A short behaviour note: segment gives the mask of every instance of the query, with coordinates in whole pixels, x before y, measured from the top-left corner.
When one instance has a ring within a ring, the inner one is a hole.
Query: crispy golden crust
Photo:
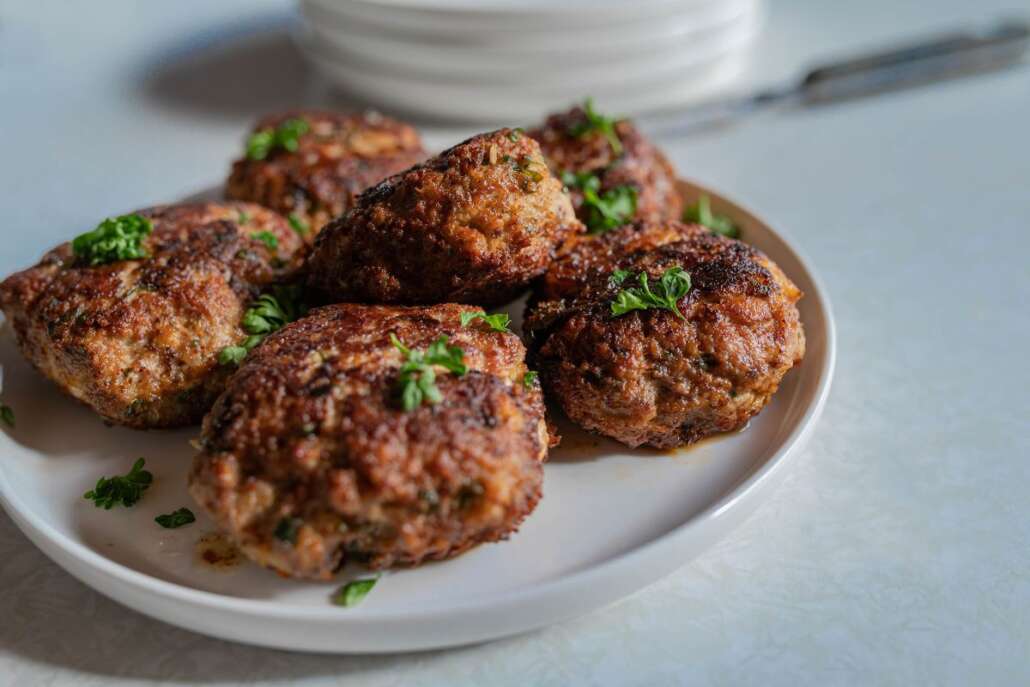
[[[216,363],[222,347],[238,343],[245,335],[239,325],[243,311],[264,285],[285,280],[299,268],[304,244],[280,216],[259,206],[242,203],[200,203],[157,207],[138,211],[152,221],[154,231],[143,242],[151,257],[92,267],[77,264],[68,243],[48,252],[37,266],[12,275],[0,284],[0,305],[13,324],[22,352],[40,372],[113,423],[139,428],[170,427],[198,422],[224,386],[227,371]],[[275,251],[252,236],[259,231],[271,232],[279,242]]]
[[[535,141],[509,128],[471,138],[418,167],[386,180],[362,194],[355,208],[326,227],[317,239],[308,267],[310,285],[324,294],[327,300],[410,304],[452,301],[488,305],[509,300],[545,269],[560,243],[582,229],[560,182],[549,174]]]
[[[677,191],[675,171],[666,157],[628,119],[616,122],[616,131],[624,149],[620,156],[615,156],[606,138],[600,132],[592,132],[579,136],[570,135],[570,130],[585,121],[584,111],[578,106],[567,112],[551,115],[542,126],[527,132],[538,141],[552,171],[558,177],[564,172],[593,173],[600,179],[602,192],[618,186],[633,186],[637,191],[637,219],[657,220],[679,220],[683,211],[683,200]],[[570,195],[578,216],[585,218],[582,191],[570,188]]]
[[[309,225],[309,241],[330,220],[348,210],[361,192],[384,179],[416,164],[426,157],[419,134],[413,127],[373,111],[351,114],[309,110],[299,110],[264,117],[256,124],[251,133],[274,128],[288,119],[301,118],[309,123],[311,129],[299,138],[297,151],[272,150],[264,160],[254,160],[244,157],[234,162],[226,187],[227,197],[259,203],[287,215],[293,214]]]
[[[766,405],[786,372],[803,358],[804,336],[795,302],[803,295],[770,259],[743,243],[712,234],[702,227],[671,222],[659,224],[639,222],[626,226],[594,240],[580,242],[551,268],[527,309],[524,327],[531,339],[531,364],[539,371],[544,388],[572,420],[586,428],[630,445],[669,448],[692,443],[710,434],[738,429]],[[637,310],[615,318],[609,306],[619,288],[608,281],[614,269],[628,270],[634,276],[623,285],[634,286],[636,274],[645,270],[653,280],[672,266],[680,266],[690,273],[693,288],[678,302],[685,322],[669,310]]]
[[[506,538],[535,506],[541,494],[542,468],[548,441],[540,386],[524,387],[524,347],[515,335],[493,332],[480,322],[461,328],[459,315],[474,308],[449,304],[422,308],[349,305],[326,306],[268,337],[246,360],[204,422],[202,451],[194,460],[189,489],[196,500],[251,558],[288,576],[326,578],[348,560],[362,561],[375,569],[451,557],[478,543]],[[402,355],[389,341],[391,331],[411,348],[423,350],[442,334],[464,350],[469,372],[460,378],[441,369],[436,380],[444,400],[406,412],[399,408],[395,391]],[[275,535],[282,526],[296,530],[291,542]]]

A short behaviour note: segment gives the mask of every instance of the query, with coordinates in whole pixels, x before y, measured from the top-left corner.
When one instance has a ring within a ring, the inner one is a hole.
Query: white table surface
[[[662,142],[684,174],[729,192],[793,237],[818,267],[834,300],[840,340],[838,372],[831,398],[812,442],[774,498],[733,535],[664,581],[599,613],[530,635],[459,650],[384,657],[333,657],[290,654],[214,641],[143,617],[92,592],[48,561],[0,514],[0,685],[115,685],[153,682],[322,685],[1023,684],[1030,684],[1030,402],[1030,68],[819,110],[770,113],[725,130]],[[321,102],[323,90],[309,80],[282,33],[293,7],[288,1],[9,3],[0,4],[0,273],[29,264],[47,248],[116,212],[184,196],[219,181],[255,113],[299,102]],[[819,57],[1020,9],[1012,0],[872,0],[775,2],[750,81],[768,83]],[[451,143],[456,133],[428,130],[433,145]]]

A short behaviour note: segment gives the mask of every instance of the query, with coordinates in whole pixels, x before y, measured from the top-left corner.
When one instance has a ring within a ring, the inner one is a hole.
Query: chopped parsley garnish
[[[685,319],[677,305],[679,299],[686,295],[692,286],[689,274],[680,267],[676,266],[666,270],[652,288],[646,272],[641,272],[638,277],[640,286],[621,289],[611,304],[611,311],[614,316],[621,316],[633,310],[660,309],[670,310],[681,319]],[[629,275],[624,273],[615,285],[620,285]]]
[[[545,165],[529,157],[524,157],[517,163],[517,170],[533,182],[539,182],[543,180],[545,175],[543,170],[547,169]]]
[[[361,602],[373,588],[378,581],[378,577],[351,581],[341,587],[332,595],[331,600],[334,605],[345,607],[351,607]]]
[[[310,229],[309,225],[296,214],[291,213],[288,217],[288,221],[290,226],[294,232],[303,237],[309,233]]]
[[[562,175],[562,181],[567,187],[581,190],[583,195],[582,207],[586,209],[585,223],[591,234],[602,234],[629,221],[635,215],[637,207],[637,191],[634,187],[626,185],[617,186],[600,193],[601,180],[594,174],[589,172],[577,173],[565,171]]]
[[[477,319],[482,319],[493,331],[502,332],[511,332],[508,328],[510,321],[509,315],[505,313],[496,313],[488,315],[482,310],[477,312],[461,312],[460,317],[461,326],[466,327],[472,322]]]
[[[143,469],[145,458],[139,458],[125,476],[101,477],[94,488],[84,494],[84,498],[94,502],[95,507],[109,509],[116,505],[130,507],[139,501],[143,493],[151,484],[153,477],[151,473]]]
[[[274,251],[277,249],[279,244],[278,239],[272,232],[265,230],[254,233],[250,237],[259,241],[265,245],[269,250]]]
[[[10,428],[15,428],[15,415],[13,409],[6,404],[0,404],[0,420]]]
[[[238,211],[238,224],[245,224],[249,223],[250,219],[251,219],[249,214],[242,210]]]
[[[281,541],[293,544],[296,542],[297,534],[301,524],[300,519],[294,518],[281,518],[278,522],[273,532],[274,537]]]
[[[280,148],[292,152],[297,150],[299,145],[298,141],[299,137],[308,132],[311,127],[304,119],[292,118],[282,122],[276,129],[266,128],[254,133],[247,140],[247,157],[253,160],[264,160],[273,149]]]
[[[538,377],[538,372],[530,370],[524,374],[522,382],[524,387],[527,389],[531,389],[534,385]]]
[[[221,365],[227,366],[231,365],[235,366],[240,364],[246,356],[249,351],[249,349],[242,345],[236,346],[228,346],[221,349],[218,356],[218,360]]]
[[[261,295],[245,312],[241,321],[241,327],[249,335],[237,345],[223,348],[219,353],[218,360],[221,365],[237,365],[246,357],[247,353],[259,344],[264,337],[298,318],[306,312],[306,306],[300,301],[300,291],[298,287],[274,286],[272,292]]]
[[[631,272],[629,270],[617,269],[612,272],[609,278],[609,284],[615,287],[619,286],[630,276]]]
[[[165,529],[175,529],[194,522],[195,517],[192,511],[188,508],[182,507],[170,513],[160,515],[155,518],[155,522]]]
[[[429,345],[425,352],[409,349],[394,334],[390,332],[390,341],[406,358],[400,369],[397,384],[397,391],[403,411],[409,412],[417,408],[425,402],[432,405],[442,401],[442,396],[435,383],[436,377],[435,366],[441,367],[459,376],[463,375],[468,371],[463,359],[465,354],[461,348],[447,345],[448,337],[443,335]]]
[[[138,214],[132,214],[105,219],[93,230],[80,235],[72,241],[72,249],[75,256],[82,262],[91,266],[95,266],[117,261],[146,258],[148,254],[141,245],[144,238],[152,232],[152,224],[150,220]]]
[[[600,132],[607,140],[612,152],[616,156],[620,156],[624,150],[616,130],[617,119],[601,115],[594,110],[592,98],[587,98],[584,104],[584,121],[574,124],[568,128],[568,133],[572,136],[579,138],[593,132]]]
[[[712,212],[708,196],[702,195],[696,203],[686,208],[683,217],[684,221],[697,223],[706,227],[714,233],[731,238],[740,238],[740,229],[729,217]]]
[[[515,128],[508,133],[508,137],[511,142],[518,142],[524,132],[523,128]]]

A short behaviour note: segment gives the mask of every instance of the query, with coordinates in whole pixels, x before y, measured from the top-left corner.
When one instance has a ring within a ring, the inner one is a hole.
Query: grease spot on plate
[[[210,532],[201,536],[195,544],[195,559],[201,566],[221,571],[226,571],[236,568],[242,561],[242,556],[239,550],[223,534],[216,532]]]

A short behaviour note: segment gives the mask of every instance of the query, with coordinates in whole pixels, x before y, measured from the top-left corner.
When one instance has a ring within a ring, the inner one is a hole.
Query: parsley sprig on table
[[[461,312],[460,317],[461,326],[465,327],[475,320],[480,319],[490,327],[493,331],[500,332],[509,332],[510,316],[505,313],[496,313],[488,315],[482,310],[477,312]]]
[[[240,363],[252,349],[260,343],[264,337],[298,318],[306,312],[306,307],[300,300],[300,290],[296,287],[277,286],[269,293],[263,294],[246,310],[241,321],[241,326],[248,336],[237,345],[223,348],[217,357],[222,365],[235,365]]]
[[[345,607],[351,607],[361,602],[368,594],[376,584],[378,580],[378,576],[374,578],[361,579],[352,581],[342,586],[332,595],[331,600],[334,605]]]
[[[429,345],[426,351],[413,350],[404,345],[392,332],[390,336],[391,343],[406,357],[398,375],[397,389],[402,409],[408,413],[424,403],[435,404],[442,400],[442,396],[436,384],[436,374],[435,367],[439,366],[459,376],[463,375],[468,371],[464,361],[464,352],[460,347],[447,345],[448,337],[443,335]]]
[[[195,517],[192,511],[188,508],[182,507],[170,513],[160,515],[155,518],[155,522],[165,529],[175,529],[194,522]]]
[[[562,181],[567,187],[581,190],[583,195],[583,206],[587,212],[585,223],[591,234],[602,234],[629,221],[636,214],[637,204],[637,191],[634,187],[626,185],[617,186],[600,193],[601,181],[595,174],[588,172],[576,173],[567,171],[562,174]]]
[[[147,258],[148,254],[142,246],[143,239],[152,232],[152,224],[150,220],[138,214],[131,214],[105,219],[93,230],[77,236],[72,242],[72,251],[79,261],[91,266],[95,266],[117,261]]]
[[[109,509],[116,505],[130,507],[139,501],[143,493],[151,484],[153,477],[151,473],[143,469],[145,461],[141,456],[133,465],[128,474],[109,477],[101,477],[94,488],[84,494],[84,498],[93,501],[95,507]]]
[[[276,147],[292,152],[298,149],[300,136],[308,132],[310,127],[307,121],[297,118],[292,118],[284,121],[275,128],[266,128],[252,134],[247,140],[247,157],[253,160],[264,160]]]
[[[740,238],[740,229],[729,217],[712,212],[708,196],[702,195],[696,203],[687,207],[684,212],[683,221],[698,223],[708,228],[713,233],[731,238]]]
[[[620,290],[611,304],[611,311],[614,316],[620,316],[634,310],[659,309],[669,310],[681,319],[686,319],[678,308],[678,301],[689,292],[691,285],[690,275],[680,267],[676,266],[666,270],[653,286],[646,272],[641,272],[638,277],[639,287],[631,287]],[[627,270],[617,270],[609,279],[614,286],[619,286],[630,276]]]
[[[568,128],[568,133],[572,136],[579,138],[593,132],[599,132],[606,138],[613,154],[620,157],[623,151],[623,147],[616,130],[617,119],[605,116],[595,111],[592,98],[587,98],[584,104],[584,120],[573,125]]]

